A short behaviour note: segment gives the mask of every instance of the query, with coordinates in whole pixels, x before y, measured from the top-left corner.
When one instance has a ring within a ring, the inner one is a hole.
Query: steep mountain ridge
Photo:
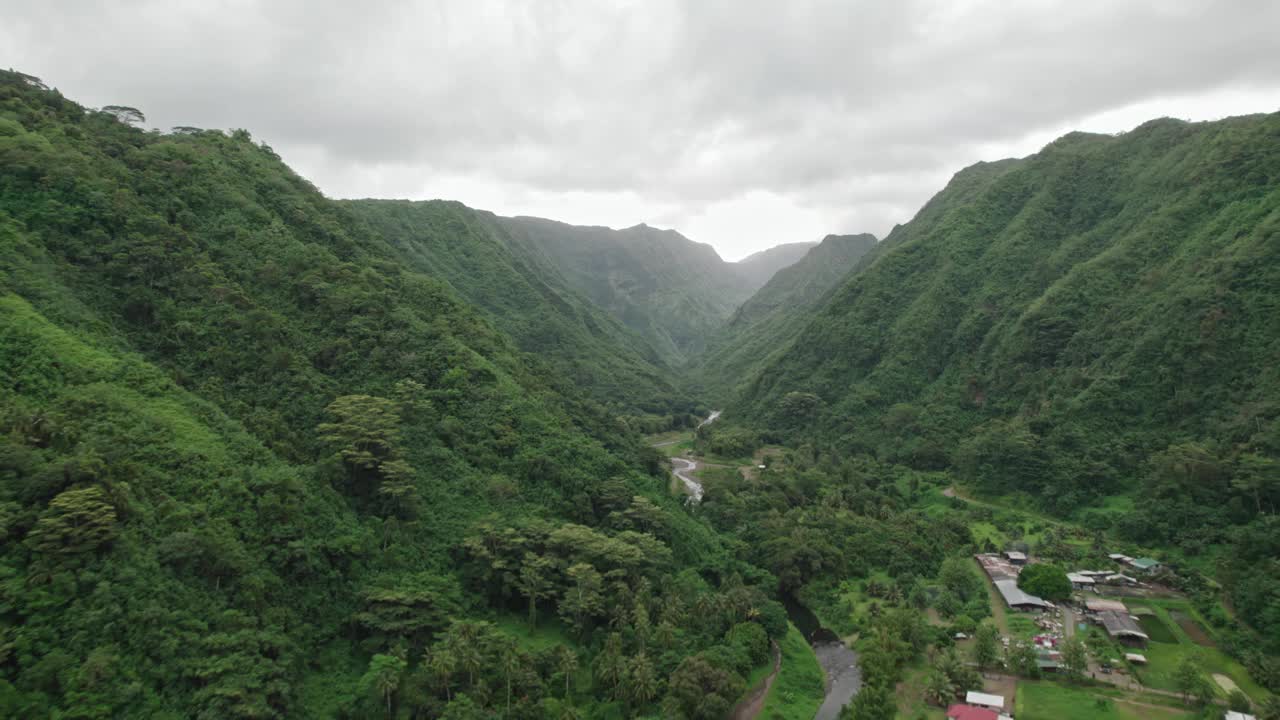
[[[869,234],[853,235],[828,235],[820,243],[813,245],[800,260],[777,271],[764,286],[738,308],[724,326],[718,330],[704,353],[693,360],[688,370],[696,385],[715,397],[726,398],[772,355],[784,349],[805,326],[808,317],[827,294],[843,280],[876,245],[876,238]]]
[[[1026,491],[1062,511],[1107,494],[1131,491],[1155,455],[1180,442],[1201,442],[1226,463],[1242,452],[1277,457],[1280,328],[1277,226],[1280,222],[1280,115],[1265,115],[1194,124],[1170,120],[1153,121],[1119,137],[1072,133],[1023,160],[984,164],[963,171],[909,223],[896,229],[851,278],[834,292],[789,347],[756,372],[734,409],[788,437],[811,433],[920,467],[953,466],[989,491]],[[1226,526],[1228,510],[1206,485],[1155,516],[1141,517],[1133,532],[1173,543],[1173,528]],[[997,444],[1019,442],[1023,463],[999,462]]]
[[[595,401],[623,412],[669,413],[677,401],[672,372],[642,338],[571,288],[545,258],[509,238],[496,216],[455,202],[423,201],[360,200],[341,203],[401,252],[407,266],[449,283],[464,299],[485,310],[496,326],[515,339],[520,348],[552,364],[559,375],[571,380],[576,390],[587,390]]]
[[[515,218],[497,217],[496,221],[512,240],[532,253],[539,253],[559,269],[570,285],[644,337],[667,363],[676,367],[703,349],[707,338],[753,291],[728,262],[723,261],[711,246],[694,242],[674,231],[639,225],[621,230],[599,227],[575,226],[539,218],[519,217]]]
[[[753,292],[764,286],[777,272],[798,262],[818,243],[810,242],[794,242],[781,244],[752,254],[731,264],[734,268],[747,283]]]

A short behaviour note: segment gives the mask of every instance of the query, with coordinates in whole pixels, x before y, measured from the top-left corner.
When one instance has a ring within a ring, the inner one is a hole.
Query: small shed
[[[1227,710],[1224,716],[1224,720],[1257,720],[1256,716],[1251,714]]]
[[[1018,551],[1007,551],[1004,553],[1008,561],[1016,565],[1024,565],[1027,561],[1027,556],[1025,553]]]
[[[970,705],[989,708],[996,710],[1003,710],[1004,702],[1004,697],[977,691],[968,691],[966,694],[965,702]]]
[[[1131,663],[1140,664],[1146,664],[1147,661],[1144,655],[1139,653],[1125,653],[1125,659]]]
[[[1154,559],[1147,557],[1130,559],[1127,564],[1141,572],[1148,573],[1153,572],[1161,567],[1161,563]]]

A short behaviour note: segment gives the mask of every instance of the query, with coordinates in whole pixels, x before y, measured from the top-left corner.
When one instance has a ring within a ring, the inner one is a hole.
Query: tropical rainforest
[[[1196,124],[1158,119],[1121,136],[1066,135],[1032,157],[971,166],[888,238],[833,235],[734,263],[670,230],[579,228],[538,218],[506,218],[448,201],[330,200],[245,130],[146,130],[133,107],[84,108],[30,75],[5,70],[0,86],[0,716],[32,718],[725,718],[777,655],[788,658],[798,643],[785,603],[798,598],[859,643],[863,688],[845,716],[893,718],[893,689],[910,665],[938,652],[941,682],[960,684],[973,672],[949,650],[956,626],[972,631],[989,613],[985,591],[964,558],[991,545],[975,528],[1011,526],[1010,512],[938,495],[953,485],[1037,517],[1039,552],[1063,563],[1104,558],[1108,544],[1160,554],[1264,703],[1280,686],[1280,114]],[[758,469],[710,481],[700,504],[674,491],[665,456],[646,435],[683,431],[701,452]],[[784,678],[781,703],[799,706],[823,695],[822,680]],[[712,408],[726,409],[719,423],[699,425]],[[762,717],[793,717],[770,705]]]

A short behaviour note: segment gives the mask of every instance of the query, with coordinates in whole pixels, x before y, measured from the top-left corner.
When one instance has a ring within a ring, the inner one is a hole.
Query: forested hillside
[[[372,231],[401,251],[406,266],[446,281],[462,298],[486,311],[489,318],[516,341],[520,348],[552,364],[557,374],[573,383],[574,391],[588,390],[592,399],[616,412],[645,412],[669,414],[676,403],[673,373],[643,339],[566,285],[558,271],[539,256],[507,238],[501,224],[492,214],[475,211],[458,203],[438,201],[424,202],[366,200],[341,203],[368,224]]]
[[[1280,647],[1280,573],[1275,516],[1280,500],[1280,114],[1193,124],[1172,120],[1151,121],[1122,136],[1067,135],[1025,160],[978,165],[962,172],[909,223],[894,230],[865,266],[832,295],[784,352],[758,369],[733,411],[778,439],[803,439],[924,469],[949,469],[979,493],[1029,495],[1043,508],[1134,540],[1178,549],[1186,558],[1213,557],[1241,615],[1268,633],[1273,650]],[[1124,513],[1102,508],[1104,497],[1141,498]]]
[[[560,716],[566,706],[591,715],[699,706],[722,712],[785,624],[768,575],[731,557],[720,537],[680,508],[653,453],[598,405],[558,391],[574,381],[556,374],[561,358],[539,363],[458,296],[438,267],[417,266],[342,205],[329,201],[243,131],[146,132],[130,125],[141,114],[128,108],[85,109],[19,72],[0,72],[0,532],[0,715],[7,717],[417,717]],[[551,615],[562,630],[529,643],[533,627]]]
[[[795,242],[781,244],[752,254],[732,264],[739,275],[753,291],[764,286],[777,272],[798,262],[818,243],[808,242]]]
[[[641,225],[621,230],[598,227],[579,227],[539,218],[497,218],[512,239],[533,251],[541,253],[560,270],[571,285],[646,339],[669,365],[678,366],[701,351],[710,336],[756,288],[737,273],[733,264],[724,262],[710,246],[693,242],[675,232]]]
[[[706,351],[691,362],[688,373],[705,392],[716,398],[728,398],[775,354],[784,350],[806,325],[807,320],[826,294],[835,288],[876,245],[876,238],[869,234],[854,235],[829,235],[811,249],[798,261],[780,270],[759,290],[738,308],[726,324],[715,333]]]

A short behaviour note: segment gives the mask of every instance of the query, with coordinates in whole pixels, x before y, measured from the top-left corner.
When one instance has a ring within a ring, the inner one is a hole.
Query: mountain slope
[[[811,249],[798,261],[780,270],[758,291],[737,309],[731,318],[716,334],[707,351],[694,360],[689,372],[712,394],[723,397],[731,396],[734,388],[746,380],[775,353],[785,348],[804,327],[808,318],[826,294],[839,284],[876,245],[876,238],[869,234],[854,235],[829,235]]]
[[[1280,115],[1268,115],[1197,124],[1153,120],[1122,137],[1069,134],[1025,160],[977,166],[959,174],[912,222],[895,230],[865,267],[834,293],[796,340],[753,378],[736,409],[786,434],[814,432],[921,466],[955,465],[969,480],[992,492],[1029,492],[1056,509],[1070,509],[1101,495],[1133,490],[1157,454],[1178,443],[1200,442],[1219,464],[1252,453],[1275,459],[1280,419],[1280,304],[1280,242]],[[1174,528],[1225,526],[1232,521],[1216,480],[1178,498],[1133,530],[1168,541],[1201,542]]]
[[[754,289],[708,245],[693,242],[675,232],[641,225],[621,230],[598,227],[583,227],[535,218],[499,218],[495,221],[508,233],[512,241],[556,265],[570,285],[644,337],[667,363],[677,366],[702,350],[708,337]]]
[[[595,401],[626,411],[668,412],[676,401],[671,372],[644,340],[570,288],[546,261],[510,240],[492,214],[476,211],[458,203],[363,200],[341,203],[370,225],[371,229],[402,252],[406,265],[447,282],[466,300],[484,309],[499,328],[514,338],[522,350],[552,364],[559,375],[569,379],[577,390],[587,390]]]
[[[405,256],[340,204],[328,200],[244,131],[143,132],[109,112],[87,110],[19,72],[0,72],[0,540],[0,717],[332,717],[497,715],[537,718],[557,685],[545,646],[531,648],[487,621],[563,613],[576,627],[551,642],[586,665],[604,642],[605,612],[637,597],[667,607],[730,606],[705,577],[759,578],[727,554],[719,538],[672,499],[656,455],[595,404],[558,390],[573,383],[532,358],[445,284],[405,265]],[[654,674],[665,677],[741,623],[776,638],[787,627],[760,585],[737,580],[731,589],[741,608],[764,608],[758,623],[740,612],[681,618]],[[458,652],[467,665],[444,688],[423,679],[427,662]],[[592,591],[597,604],[564,610],[575,577],[610,581]],[[592,716],[609,702],[591,680],[575,702]],[[703,662],[732,686],[740,671],[732,659]],[[684,570],[698,582],[674,581]]]
[[[764,286],[777,272],[794,264],[802,259],[818,243],[808,242],[798,242],[781,244],[752,254],[734,263],[734,268],[746,282],[753,292]]]

